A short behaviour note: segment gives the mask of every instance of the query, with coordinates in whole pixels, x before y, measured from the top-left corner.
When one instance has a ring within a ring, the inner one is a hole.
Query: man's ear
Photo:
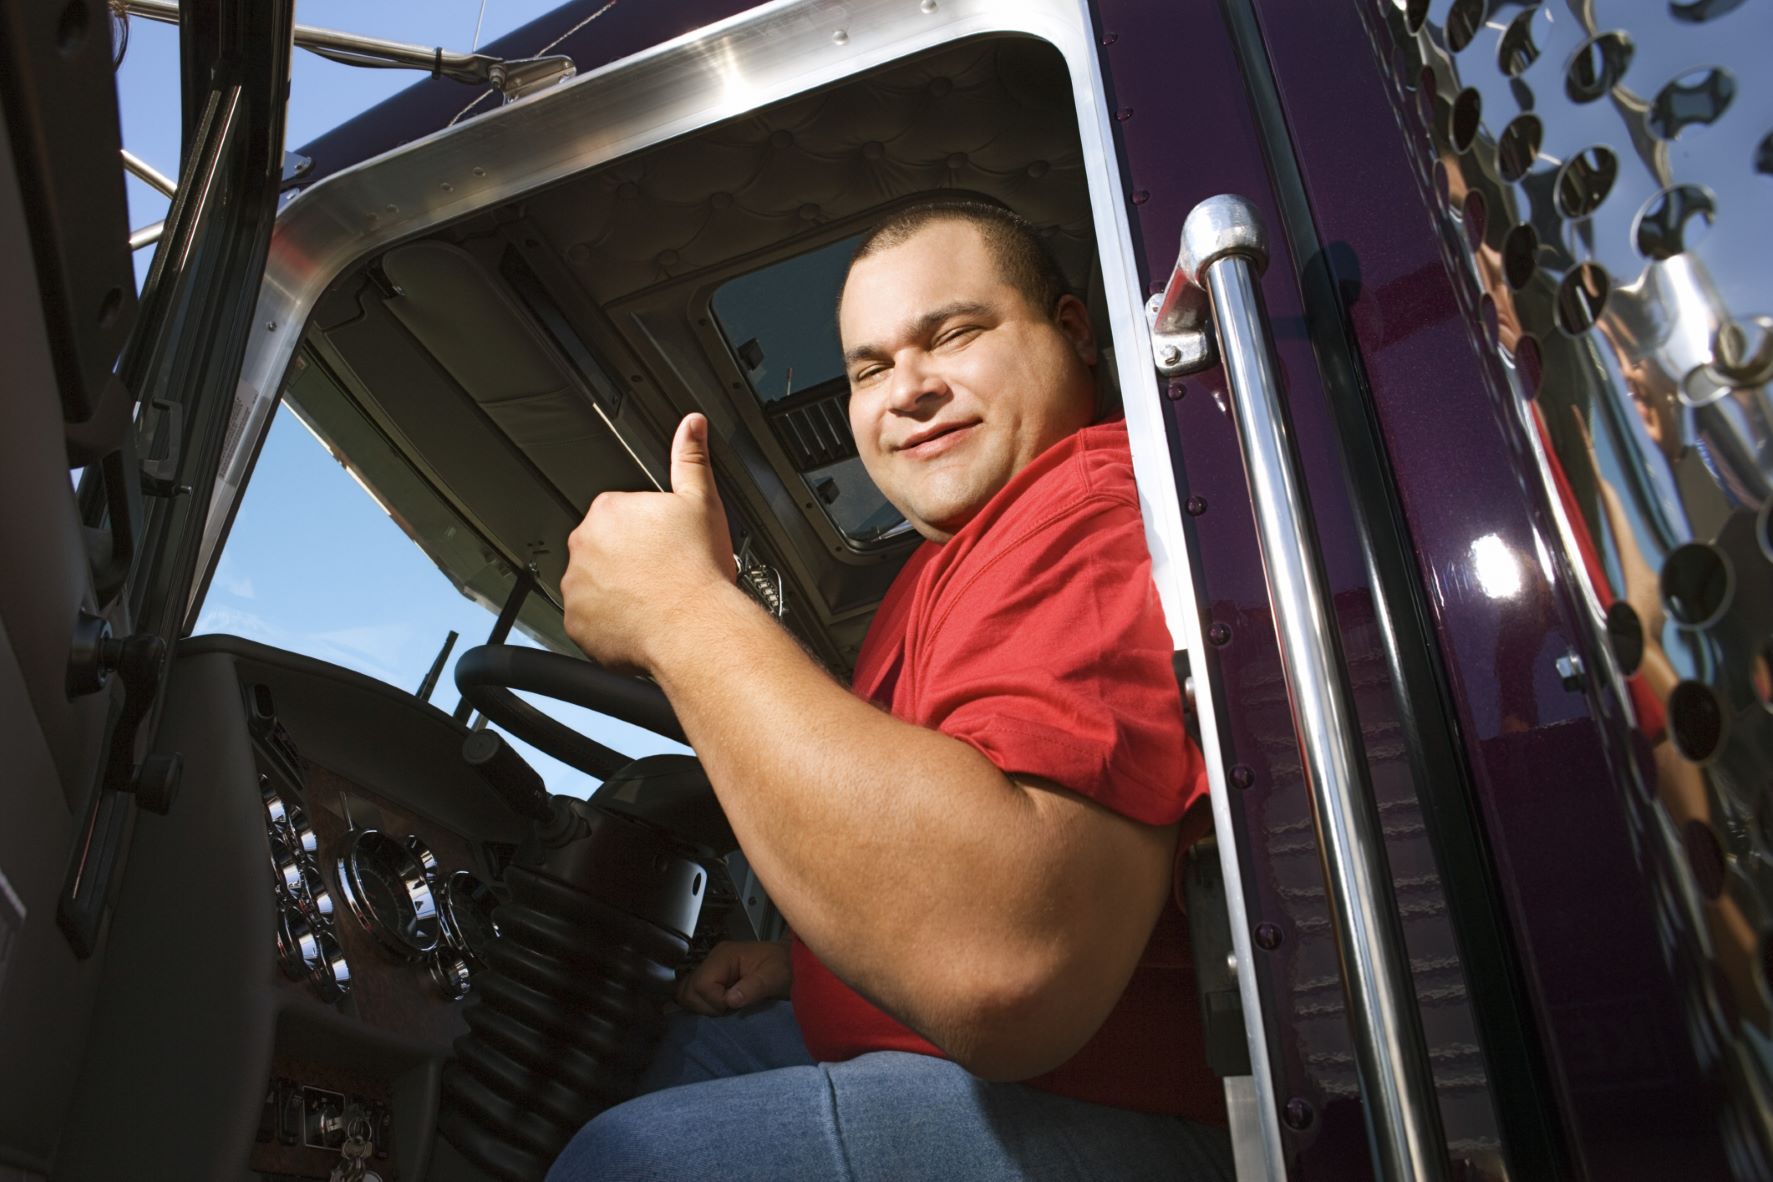
[[[1055,311],[1055,320],[1062,333],[1067,337],[1083,364],[1093,367],[1098,360],[1098,352],[1087,308],[1079,298],[1069,293],[1060,298]]]

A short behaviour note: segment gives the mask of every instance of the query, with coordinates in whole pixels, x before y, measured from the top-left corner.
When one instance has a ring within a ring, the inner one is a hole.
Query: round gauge
[[[435,882],[438,872],[438,860],[428,844],[416,835],[409,835],[405,841],[406,848],[421,866],[427,881]]]
[[[448,948],[440,948],[428,957],[428,970],[433,982],[446,1001],[459,1001],[467,995],[471,987],[471,976],[469,967],[462,957]]]
[[[303,894],[300,900],[308,914],[322,920],[330,920],[334,912],[334,906],[332,896],[318,865],[310,859],[303,858],[299,864],[303,880]]]
[[[337,883],[348,909],[388,953],[398,960],[415,961],[438,947],[440,926],[433,895],[420,862],[399,840],[379,830],[363,829],[352,834],[345,854],[336,861]]]
[[[318,927],[313,930],[318,949],[318,956],[309,973],[309,978],[321,998],[329,1003],[341,999],[351,989],[351,974],[338,940],[329,927]]]
[[[494,914],[499,901],[489,886],[466,870],[451,873],[442,885],[440,893],[440,912],[445,940],[473,966],[484,963],[488,946],[501,935]]]
[[[287,804],[284,828],[290,841],[304,853],[311,856],[318,852],[318,839],[313,829],[309,826],[305,811],[300,805]]]
[[[321,961],[321,949],[315,931],[306,918],[286,904],[280,902],[277,935],[277,947],[280,966],[287,977],[298,980],[313,973]]]

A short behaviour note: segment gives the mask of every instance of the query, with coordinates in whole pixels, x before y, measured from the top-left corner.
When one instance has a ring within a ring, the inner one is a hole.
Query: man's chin
[[[940,542],[947,540],[960,530],[977,515],[979,505],[959,506],[934,506],[927,512],[914,511],[906,515],[907,519],[919,533],[927,539]]]

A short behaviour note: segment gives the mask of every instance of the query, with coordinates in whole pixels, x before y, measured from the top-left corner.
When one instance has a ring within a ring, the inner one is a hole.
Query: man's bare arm
[[[673,493],[601,497],[573,539],[573,566],[567,582],[569,631],[594,657],[644,668],[660,682],[698,753],[748,858],[796,931],[832,970],[978,1075],[999,1079],[1025,1078],[1063,1063],[1096,1030],[1128,982],[1168,894],[1175,829],[1141,825],[1055,786],[1013,781],[968,744],[878,711],[835,682],[731,582],[728,544],[699,440],[681,430],[674,450]]]
[[[981,1076],[1019,1079],[1058,1065],[1092,1034],[1126,985],[1168,892],[1174,831],[1137,824],[1063,790],[1012,781],[968,744],[893,718],[856,698],[817,668],[771,620],[734,589],[660,645],[653,673],[671,700],[755,869],[797,932],[833,970]]]

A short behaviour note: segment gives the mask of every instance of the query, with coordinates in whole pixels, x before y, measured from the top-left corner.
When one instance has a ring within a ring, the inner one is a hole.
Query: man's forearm
[[[1043,1004],[1079,1004],[1061,987],[1054,998],[1030,999],[1020,994],[1065,979],[1092,951],[1072,920],[1079,884],[1043,871],[1068,828],[1065,810],[1094,807],[1066,794],[1025,789],[964,742],[894,718],[855,697],[810,660],[778,626],[734,587],[652,646],[652,672],[670,698],[752,864],[795,929],[833,970],[958,1058],[998,1009],[1036,1014]],[[1153,881],[1150,914],[1135,906],[1124,922],[1149,928],[1164,884]],[[1110,1002],[1126,978],[1117,966],[1108,966]],[[1081,988],[1091,993],[1104,967],[1098,962]]]
[[[665,690],[712,781],[747,856],[798,933],[844,975],[872,981],[886,961],[919,956],[919,946],[936,941],[945,951],[993,937],[1007,916],[987,920],[988,899],[957,908],[949,901],[977,895],[979,871],[1008,853],[1031,805],[1025,794],[975,750],[956,740],[896,719],[855,697],[814,663],[788,635],[735,588],[658,648],[654,676]]]

